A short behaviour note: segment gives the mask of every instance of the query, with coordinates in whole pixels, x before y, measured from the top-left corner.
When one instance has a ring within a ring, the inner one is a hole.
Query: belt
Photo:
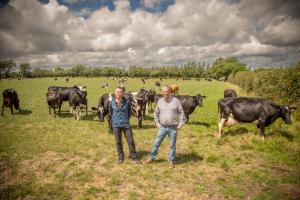
[[[176,128],[178,126],[176,125],[162,125],[163,127],[168,128]]]

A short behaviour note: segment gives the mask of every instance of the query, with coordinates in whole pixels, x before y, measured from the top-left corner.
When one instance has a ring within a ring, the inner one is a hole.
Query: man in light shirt
[[[158,149],[166,135],[168,135],[170,143],[169,162],[169,168],[175,168],[174,162],[176,149],[176,142],[178,130],[183,126],[186,120],[182,107],[179,101],[176,97],[171,96],[171,88],[168,86],[164,86],[162,89],[163,97],[158,100],[154,113],[155,124],[158,129],[157,137],[156,138],[150,155],[150,159],[145,163],[147,164],[152,163],[155,159],[158,153]]]

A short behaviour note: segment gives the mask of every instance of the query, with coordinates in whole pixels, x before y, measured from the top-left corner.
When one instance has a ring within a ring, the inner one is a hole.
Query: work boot
[[[149,164],[153,162],[154,160],[150,158],[149,160],[148,158],[148,160],[143,163],[145,164]]]
[[[169,168],[175,168],[175,164],[174,163],[172,160],[169,160]]]
[[[137,164],[141,164],[141,160],[140,162],[139,160],[135,158],[135,159],[132,160]]]
[[[124,161],[124,159],[119,159],[118,162],[118,164],[122,164]]]

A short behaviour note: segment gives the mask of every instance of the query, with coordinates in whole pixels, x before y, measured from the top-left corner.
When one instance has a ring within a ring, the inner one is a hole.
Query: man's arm
[[[161,127],[160,126],[159,116],[160,112],[159,105],[159,101],[158,101],[154,111],[154,121],[157,128]]]
[[[177,127],[177,129],[179,129],[184,125],[186,121],[186,117],[185,116],[184,111],[179,101],[177,101],[178,114],[180,115],[179,119],[179,123]]]

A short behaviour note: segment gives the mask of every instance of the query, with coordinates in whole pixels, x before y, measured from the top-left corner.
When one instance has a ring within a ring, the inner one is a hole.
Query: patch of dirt
[[[295,199],[300,199],[300,185],[294,184],[279,184],[277,187],[279,190],[286,194],[290,194],[289,195],[291,198],[297,200]]]

